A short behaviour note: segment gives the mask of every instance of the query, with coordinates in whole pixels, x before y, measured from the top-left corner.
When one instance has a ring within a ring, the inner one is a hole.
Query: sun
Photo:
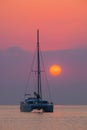
[[[59,76],[61,74],[62,70],[62,68],[58,65],[52,65],[51,67],[50,65],[49,71],[51,75],[55,76]]]

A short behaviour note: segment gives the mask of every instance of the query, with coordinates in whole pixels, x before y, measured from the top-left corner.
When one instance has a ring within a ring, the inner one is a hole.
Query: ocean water
[[[19,106],[9,106],[3,105],[5,106],[0,106],[0,130],[87,130],[87,106],[57,106],[57,104],[54,108],[54,112],[52,113],[43,113],[39,111],[34,111],[30,113],[26,113],[20,112]]]

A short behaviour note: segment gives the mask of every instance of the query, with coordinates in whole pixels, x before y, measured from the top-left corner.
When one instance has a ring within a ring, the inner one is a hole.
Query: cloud
[[[45,67],[50,87],[51,95],[54,103],[61,104],[85,104],[87,103],[86,98],[87,100],[87,93],[86,95],[87,89],[87,50],[85,49],[75,49],[73,50],[51,51],[47,51],[43,52],[43,55]],[[25,51],[22,49],[18,47],[11,47],[4,51],[0,50],[0,104],[18,104],[22,98],[23,96],[26,82],[25,82],[28,76],[28,75],[32,61],[32,53]],[[60,65],[62,68],[62,74],[58,77],[54,77],[49,74],[48,69],[50,65],[55,64],[55,63]],[[48,91],[47,87],[45,85],[46,83],[44,82],[44,94],[48,94],[47,90]],[[43,78],[42,83],[44,80]]]

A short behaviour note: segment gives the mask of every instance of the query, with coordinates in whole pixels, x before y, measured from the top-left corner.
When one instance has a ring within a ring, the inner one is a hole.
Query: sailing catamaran
[[[37,74],[37,92],[34,92],[34,96],[25,98],[24,101],[21,101],[20,106],[20,111],[23,112],[31,112],[36,109],[38,110],[42,109],[44,113],[45,112],[53,112],[53,103],[46,100],[42,99],[42,95],[41,80],[41,76],[40,61],[40,57],[39,42],[39,30],[37,30],[37,72],[36,70]]]

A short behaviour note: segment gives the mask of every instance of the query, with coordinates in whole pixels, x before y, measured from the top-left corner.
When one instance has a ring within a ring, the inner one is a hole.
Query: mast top
[[[37,44],[39,44],[39,29],[37,29]]]

